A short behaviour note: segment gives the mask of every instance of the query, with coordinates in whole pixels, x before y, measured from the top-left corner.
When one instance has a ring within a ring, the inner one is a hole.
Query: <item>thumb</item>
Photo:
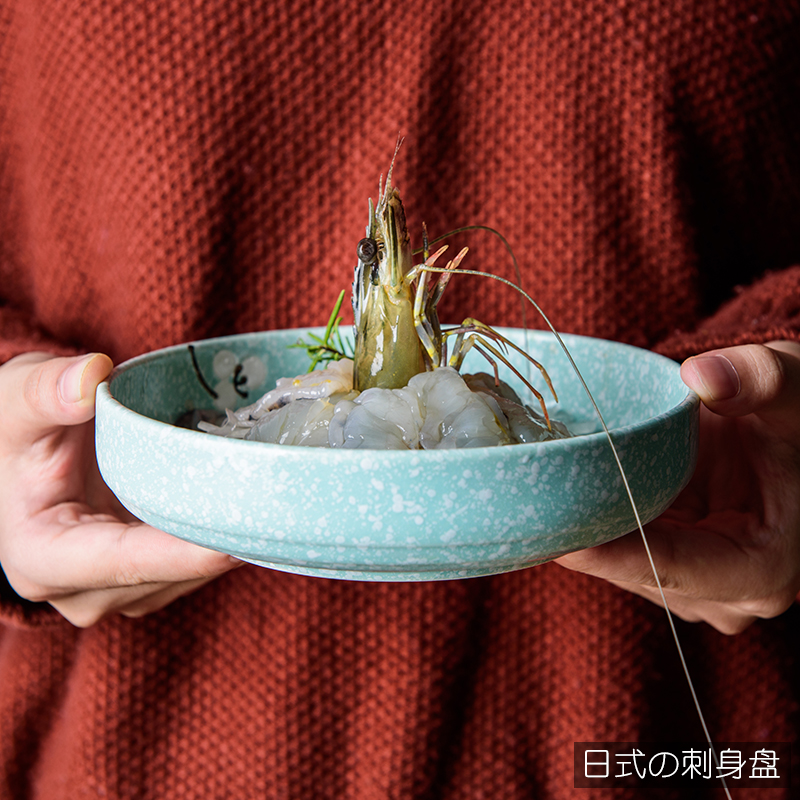
[[[681,368],[681,376],[684,382],[697,393],[708,408],[719,415],[736,417],[754,413],[769,422],[785,426],[787,433],[791,431],[800,435],[800,343],[787,341],[779,341],[761,345],[745,345],[707,352],[691,358],[684,362]]]
[[[108,376],[114,365],[108,356],[97,353],[69,358],[55,358],[43,353],[28,353],[11,360],[0,369],[0,417],[5,421],[4,430],[8,432],[7,438],[20,443],[32,442],[60,427],[88,422],[94,416],[96,387]]]

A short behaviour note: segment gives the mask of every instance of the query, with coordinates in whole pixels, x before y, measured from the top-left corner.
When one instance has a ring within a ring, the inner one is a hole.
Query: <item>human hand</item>
[[[705,353],[687,360],[681,367],[681,378],[701,396],[700,443],[696,474],[669,510],[644,528],[670,609],[686,621],[706,621],[723,633],[738,633],[757,618],[770,618],[783,612],[794,602],[800,588],[800,343],[780,341],[765,345],[746,345]],[[662,604],[638,531],[617,540],[557,559],[562,566],[601,577],[623,588]]]
[[[134,617],[154,611],[242,563],[228,556],[187,543],[140,522],[122,506],[100,477],[94,452],[95,389],[111,370],[113,362],[101,353],[74,358],[55,358],[43,353],[27,353],[0,366],[0,549],[0,562],[12,587],[24,599],[49,603],[76,626],[89,626],[113,611]]]

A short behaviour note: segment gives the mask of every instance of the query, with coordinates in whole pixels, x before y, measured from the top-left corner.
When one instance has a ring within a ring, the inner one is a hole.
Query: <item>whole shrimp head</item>
[[[407,385],[410,379],[426,369],[425,353],[415,329],[414,312],[415,295],[412,286],[412,252],[403,205],[398,192],[391,184],[391,167],[384,186],[380,190],[377,208],[370,199],[369,221],[365,238],[360,241],[357,249],[358,263],[355,269],[352,297],[355,323],[354,388],[361,391],[374,387],[395,389]]]

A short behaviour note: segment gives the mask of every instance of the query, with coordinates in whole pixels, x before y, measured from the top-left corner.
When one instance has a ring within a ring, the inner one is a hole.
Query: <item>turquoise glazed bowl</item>
[[[635,528],[634,516],[609,445],[587,397],[555,338],[550,333],[499,329],[547,366],[561,402],[548,404],[551,415],[586,435],[546,443],[443,451],[330,450],[224,439],[172,424],[197,409],[253,402],[280,378],[305,372],[309,361],[302,350],[287,348],[308,331],[288,330],[239,335],[176,346],[135,358],[119,366],[97,392],[96,455],[105,482],[136,517],[176,536],[262,566],[315,576],[382,581],[440,580],[493,574],[524,568],[617,538]],[[564,337],[610,428],[643,522],[653,519],[669,506],[693,473],[697,450],[698,397],[680,381],[678,364],[653,353],[622,344],[577,336]],[[485,371],[488,367],[473,350],[463,371]],[[524,397],[517,379],[507,378]],[[534,369],[533,384],[544,384]]]

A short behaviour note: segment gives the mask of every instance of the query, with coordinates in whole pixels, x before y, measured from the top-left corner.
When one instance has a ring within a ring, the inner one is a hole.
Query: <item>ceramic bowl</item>
[[[119,366],[97,392],[96,453],[103,478],[123,503],[138,518],[179,537],[266,567],[310,575],[362,580],[405,581],[470,577],[520,569],[624,535],[635,527],[633,514],[607,439],[600,430],[592,406],[554,337],[550,333],[500,329],[548,367],[561,403],[549,403],[551,414],[585,435],[546,443],[443,451],[331,450],[228,440],[173,425],[177,419],[209,406],[251,403],[280,377],[304,373],[309,363],[303,351],[287,347],[308,331],[286,330],[233,336],[176,346],[135,358]],[[563,337],[605,417],[644,522],[662,513],[690,479],[696,460],[699,398],[680,381],[678,364],[653,353],[617,343],[577,336]],[[486,363],[471,353],[465,371],[486,371]]]

